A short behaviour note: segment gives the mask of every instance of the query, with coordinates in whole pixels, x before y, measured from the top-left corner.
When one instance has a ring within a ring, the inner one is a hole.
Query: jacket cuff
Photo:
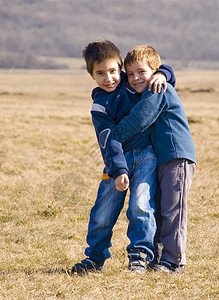
[[[169,82],[171,78],[171,74],[170,71],[166,70],[162,68],[163,69],[158,69],[155,73],[155,74],[159,72],[163,73],[165,75],[167,82]]]
[[[128,174],[127,170],[125,169],[120,169],[110,175],[114,180],[119,176],[123,174]]]

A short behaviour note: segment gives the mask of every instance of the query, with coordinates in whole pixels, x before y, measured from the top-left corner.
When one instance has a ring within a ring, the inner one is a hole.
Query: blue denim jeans
[[[130,240],[127,250],[140,249],[147,253],[149,261],[154,259],[154,243],[153,241],[156,229],[155,212],[155,203],[154,199],[157,181],[156,172],[157,160],[151,146],[138,149],[125,153],[126,160],[129,168],[130,190],[129,205],[126,214],[129,221],[127,235]],[[99,187],[96,201],[91,211],[88,229],[87,242],[89,246],[85,250],[85,254],[90,257],[97,260],[105,260],[111,256],[109,249],[111,245],[112,230],[116,222],[123,207],[127,191],[119,192],[115,189],[115,184],[114,179],[110,178],[111,179],[101,181]],[[108,170],[105,168],[104,173]]]

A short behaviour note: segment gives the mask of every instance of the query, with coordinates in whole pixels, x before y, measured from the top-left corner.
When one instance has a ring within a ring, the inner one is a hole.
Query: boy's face
[[[115,58],[111,58],[105,60],[100,63],[95,62],[93,66],[93,72],[92,76],[93,78],[96,82],[98,86],[107,92],[113,92],[119,84],[120,82],[120,73],[121,71],[118,64],[118,60],[114,59]]]
[[[134,62],[129,65],[126,66],[126,72],[128,77],[128,81],[130,85],[136,92],[141,93],[144,91],[148,84],[149,79],[150,79],[154,72],[146,63],[147,62],[141,61],[143,62]]]

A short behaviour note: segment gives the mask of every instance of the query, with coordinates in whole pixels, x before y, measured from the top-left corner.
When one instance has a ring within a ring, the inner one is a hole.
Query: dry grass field
[[[141,275],[127,270],[128,261],[126,251],[128,240],[126,236],[127,222],[125,214],[127,203],[115,227],[113,237],[112,257],[106,263],[104,272],[83,278],[68,276],[68,270],[75,263],[84,258],[84,249],[86,245],[86,235],[90,209],[94,201],[103,166],[92,125],[89,111],[91,106],[90,92],[95,84],[82,69],[79,73],[44,72],[0,72],[0,233],[0,299],[123,299],[219,299],[218,284],[219,269],[218,234],[219,217],[218,200],[218,184],[219,174],[218,153],[219,71],[192,71],[176,72],[177,80],[177,89],[185,108],[188,117],[196,148],[198,162],[195,176],[188,200],[188,223],[187,266],[184,275],[164,275],[152,272]]]

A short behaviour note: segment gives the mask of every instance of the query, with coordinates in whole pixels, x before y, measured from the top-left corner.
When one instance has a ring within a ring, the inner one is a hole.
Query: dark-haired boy
[[[119,49],[114,44],[109,41],[104,40],[90,43],[85,49],[83,53],[87,66],[87,70],[96,82],[99,87],[94,89],[92,93],[93,103],[91,112],[93,122],[105,165],[103,177],[99,187],[96,201],[91,211],[87,238],[87,242],[89,246],[85,251],[87,258],[74,265],[72,269],[72,274],[84,275],[88,272],[101,270],[104,264],[105,260],[111,256],[109,249],[111,245],[112,230],[124,205],[125,196],[128,188],[130,188],[130,192],[129,207],[127,211],[127,215],[129,222],[127,235],[131,241],[127,248],[129,260],[129,269],[137,271],[145,271],[147,262],[153,261],[154,255],[154,247],[153,240],[156,229],[156,224],[154,214],[155,207],[154,198],[156,187],[156,157],[151,147],[150,134],[150,130],[146,130],[142,133],[138,133],[123,144],[115,137],[111,133],[111,128],[128,113],[132,106],[138,102],[139,98],[130,91],[125,73],[121,72],[122,62]],[[174,74],[171,73],[171,68],[167,66],[163,66],[163,71],[175,82]],[[156,75],[152,79],[152,83],[155,82],[154,86],[160,88],[160,84],[156,80]],[[160,67],[158,65],[155,71]]]

